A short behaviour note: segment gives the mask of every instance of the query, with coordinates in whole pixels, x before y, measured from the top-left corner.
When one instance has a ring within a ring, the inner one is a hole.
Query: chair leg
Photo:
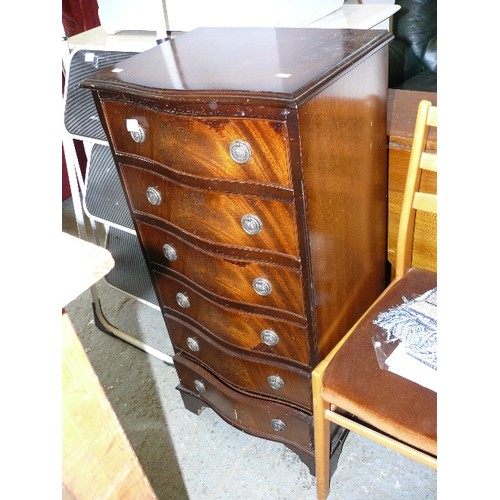
[[[313,386],[313,415],[315,454],[316,483],[317,495],[318,500],[324,500],[328,497],[330,482],[330,422],[325,419],[325,412],[330,406],[321,398],[320,391],[320,378],[313,376],[312,384]]]

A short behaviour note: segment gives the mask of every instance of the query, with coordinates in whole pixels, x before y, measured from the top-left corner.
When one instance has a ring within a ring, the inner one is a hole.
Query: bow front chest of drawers
[[[297,28],[199,28],[103,70],[86,79],[82,86],[92,89],[115,158],[136,229],[175,352],[174,359],[184,403],[192,412],[209,406],[231,425],[251,434],[285,443],[310,466],[314,458],[310,373],[384,288],[386,272],[387,184],[386,113],[387,77],[387,42],[393,37],[385,30],[336,30]]]

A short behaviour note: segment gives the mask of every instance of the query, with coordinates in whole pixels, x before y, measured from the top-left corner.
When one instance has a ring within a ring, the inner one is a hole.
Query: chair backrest
[[[408,272],[412,265],[412,257],[416,241],[414,237],[415,219],[418,210],[437,214],[437,194],[420,191],[422,170],[426,170],[437,174],[437,152],[426,151],[426,146],[429,127],[437,127],[437,106],[433,106],[431,102],[424,99],[419,104],[416,121],[411,153],[402,204],[399,225],[396,255],[396,274],[394,278],[398,279]]]

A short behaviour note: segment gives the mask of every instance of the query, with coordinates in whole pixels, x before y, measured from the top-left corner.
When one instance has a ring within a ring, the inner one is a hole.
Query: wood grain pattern
[[[185,333],[173,335],[187,335],[188,329],[201,331],[227,346],[247,351],[246,355],[258,358],[267,358],[285,362],[289,365],[305,369],[311,368],[306,329],[294,323],[270,316],[242,312],[240,309],[232,309],[216,304],[197,294],[191,294],[190,299],[193,306],[192,313],[188,316],[177,310],[168,310],[164,313],[168,319],[169,330],[170,334],[179,328]],[[266,330],[270,330],[278,336],[278,344],[270,346],[263,341],[261,333]]]
[[[116,124],[111,133],[114,148],[117,152],[151,159],[179,172],[209,179],[227,179],[245,181],[253,181],[290,187],[291,182],[286,145],[286,122],[234,117],[230,119],[225,118],[180,116],[119,102],[105,101],[103,107],[106,119]],[[250,145],[252,152],[250,160],[243,164],[236,163],[229,154],[229,147],[232,142],[242,138]],[[142,144],[134,142],[126,127],[126,119],[135,119],[145,131],[145,140]]]
[[[200,238],[222,244],[267,249],[298,257],[298,239],[293,204],[253,196],[216,192],[210,189],[193,188],[172,182],[167,178],[131,165],[120,165],[126,191],[133,210],[156,218],[165,220]],[[248,214],[255,215],[261,220],[263,228],[260,233],[253,235],[246,234],[241,225],[241,218]],[[162,193],[162,203],[156,207],[148,202],[146,194],[148,187],[153,187]]]
[[[181,382],[179,388],[188,407],[196,410],[207,404],[234,426],[253,434],[283,442],[303,457],[313,457],[311,418],[310,372],[324,354],[330,350],[385,286],[387,249],[387,144],[386,140],[387,44],[393,35],[381,30],[231,29],[199,29],[120,63],[119,72],[110,67],[89,78],[83,85],[95,90],[96,102],[118,162],[120,175],[163,313],[177,353],[175,363]],[[236,164],[228,155],[228,145],[237,138],[250,143],[253,157],[246,164]],[[124,119],[135,118],[147,133],[142,144],[132,143]],[[245,214],[257,215],[264,228],[256,235],[247,235],[240,224]],[[250,284],[254,277],[266,277],[274,286],[271,295],[257,297]],[[179,253],[178,260],[166,263],[160,248],[170,241]],[[266,381],[271,371],[284,379],[286,388],[277,393]],[[264,345],[260,334],[266,329],[274,330],[280,339],[275,346]],[[163,201],[151,206],[145,195],[149,186],[158,190]],[[286,430],[280,433],[270,426],[270,418],[286,419]],[[187,336],[200,342],[201,350],[194,352],[186,345]],[[207,385],[205,393],[197,393],[193,382],[200,377]],[[190,299],[188,308],[175,301],[178,292]]]
[[[62,479],[66,497],[76,499],[93,498],[138,499],[157,499],[117,418],[77,337],[67,313],[63,311],[62,320],[62,444]]]
[[[308,249],[311,256],[311,265],[319,360],[336,344],[385,286],[387,203],[387,173],[385,128],[386,112],[385,48],[334,83],[300,109],[298,118],[299,122],[305,196],[306,225],[309,235]]]
[[[206,368],[228,385],[242,392],[269,397],[301,408],[305,410],[311,410],[311,401],[310,376],[306,371],[297,369],[286,364],[270,359],[259,359],[242,356],[241,352],[223,347],[220,342],[216,342],[199,332],[178,328],[170,334],[177,353],[180,349],[198,363]],[[279,376],[283,382],[283,387],[278,389],[272,388],[267,380],[272,376]],[[187,343],[188,338],[195,341],[200,348],[197,352],[190,349]],[[220,362],[221,357],[225,362]]]
[[[185,280],[176,276],[169,275],[167,270],[152,265],[153,279],[159,293],[161,293],[160,301],[168,309],[188,316],[215,333],[226,325],[229,329],[231,324],[224,323],[230,320],[235,310],[239,310],[245,313],[267,316],[294,323],[299,326],[306,326],[306,320],[301,316],[286,310],[259,305],[230,300],[219,295],[212,294],[193,283],[188,284]],[[176,293],[183,293],[188,297],[191,305],[188,309],[182,308],[176,301]],[[224,320],[223,324],[216,323]]]
[[[284,443],[307,453],[312,454],[312,419],[310,415],[285,405],[244,395],[231,389],[220,382],[207,371],[179,355],[175,355],[174,361],[181,384],[178,389],[197,397],[211,407],[228,422],[246,432],[264,438]],[[275,431],[271,424],[271,419],[279,419],[285,423],[286,429],[282,431]],[[201,380],[205,386],[205,392],[201,393],[197,390],[194,384],[194,380]]]
[[[210,292],[232,300],[287,310],[305,317],[305,306],[302,294],[301,274],[300,269],[293,269],[264,262],[257,262],[229,256],[222,253],[220,247],[214,246],[212,251],[204,250],[187,242],[171,233],[167,232],[148,224],[138,223],[138,230],[149,259],[153,262],[166,267],[179,275],[179,279],[185,278],[188,283],[195,283]],[[252,285],[255,278],[264,278],[269,281],[272,288],[270,295],[262,296],[256,293]],[[177,252],[177,260],[169,261],[163,254],[163,244],[169,244]],[[217,269],[217,277],[214,276],[213,269]]]
[[[388,161],[389,167],[389,181],[388,186],[389,194],[388,233],[388,261],[395,267],[396,245],[399,223],[399,217],[410,156],[418,104],[421,99],[428,99],[433,104],[437,104],[437,93],[396,90],[390,89],[388,95],[388,117],[387,130],[389,145]],[[437,216],[434,214],[418,212],[416,217],[415,226],[415,246],[417,250],[413,255],[413,266],[433,271],[437,271],[437,262],[435,258],[437,251]],[[434,172],[422,171],[421,188],[428,192],[437,193],[437,176]],[[435,130],[431,128],[427,145],[429,151],[437,151],[437,138]]]

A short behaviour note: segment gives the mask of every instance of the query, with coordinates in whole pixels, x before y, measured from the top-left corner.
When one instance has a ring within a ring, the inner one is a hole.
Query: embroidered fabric
[[[403,297],[402,304],[379,314],[374,323],[386,331],[386,342],[393,342],[400,341],[404,346],[408,354],[436,370],[437,366],[437,286],[412,300]]]
[[[414,299],[402,298],[402,304],[380,313],[373,322],[384,331],[373,336],[372,341],[379,364],[382,369],[390,370],[429,388],[435,391],[435,375],[437,371],[437,286]]]

